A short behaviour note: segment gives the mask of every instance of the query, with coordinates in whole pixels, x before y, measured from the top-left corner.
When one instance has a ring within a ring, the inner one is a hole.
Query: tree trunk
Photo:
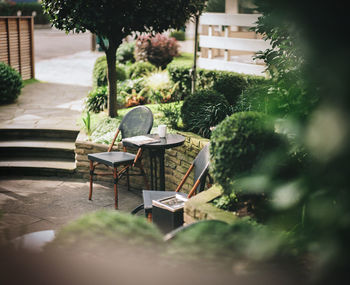
[[[116,67],[116,51],[121,42],[109,40],[109,45],[107,51],[106,49],[107,67],[107,74],[109,91],[108,102],[108,115],[112,118],[113,118],[117,116],[117,88]]]

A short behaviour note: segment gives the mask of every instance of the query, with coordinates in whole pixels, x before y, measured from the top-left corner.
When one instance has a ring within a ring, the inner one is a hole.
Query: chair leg
[[[118,181],[117,168],[114,168],[113,171],[114,188],[115,200],[115,209],[118,209],[118,190],[117,185]]]
[[[126,172],[127,186],[127,190],[130,191],[130,185],[129,172],[129,168],[127,168]]]
[[[152,212],[150,212],[147,214],[147,218],[148,222],[152,222]]]
[[[90,161],[90,187],[89,196],[89,200],[93,199],[92,198],[93,186],[93,176],[94,172],[93,161]]]

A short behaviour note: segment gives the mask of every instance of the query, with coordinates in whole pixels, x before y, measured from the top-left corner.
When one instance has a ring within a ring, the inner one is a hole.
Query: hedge
[[[32,16],[32,12],[34,11],[36,12],[36,16],[34,18],[34,23],[37,24],[50,24],[49,19],[47,15],[44,15],[42,7],[40,3],[0,3],[0,16],[17,16],[17,11],[21,11],[22,12],[22,16]]]
[[[212,70],[197,69],[197,80],[196,84],[197,89],[213,89],[224,95],[229,103],[233,105],[237,102],[238,98],[244,89],[245,90],[250,85],[265,81],[265,78],[260,76],[246,75],[233,72]],[[182,64],[170,63],[167,68],[172,81],[175,82],[180,82],[179,89],[181,94],[181,98],[184,98],[191,93],[191,76],[190,74],[191,66]]]

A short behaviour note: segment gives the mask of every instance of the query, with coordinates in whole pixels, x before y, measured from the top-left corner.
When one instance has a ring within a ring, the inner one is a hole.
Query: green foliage
[[[91,111],[95,113],[98,113],[106,108],[107,104],[108,95],[108,91],[107,86],[102,86],[94,89],[90,92],[89,93],[86,102],[86,107],[88,111]]]
[[[200,14],[205,6],[205,2],[198,0],[170,0],[166,1],[126,0],[113,1],[97,0],[69,0],[65,1],[43,0],[42,4],[45,12],[48,14],[53,26],[61,30],[77,32],[84,32],[88,30],[92,33],[104,38],[108,40],[108,45],[104,45],[102,40],[101,47],[105,51],[108,61],[109,75],[109,91],[116,94],[109,94],[108,109],[109,115],[114,118],[117,114],[117,109],[116,86],[117,76],[114,71],[114,66],[116,62],[116,51],[122,40],[134,32],[145,33],[161,33],[171,28],[175,29],[179,29],[192,17],[196,14]]]
[[[180,29],[194,14],[203,10],[205,3],[200,0],[189,0],[150,1],[122,0],[118,1],[90,0],[69,0],[65,1],[43,0],[43,6],[45,11],[49,16],[53,24],[56,28],[68,31],[83,32],[87,30],[111,40],[117,39],[117,41],[125,38],[134,31],[142,32],[162,32],[171,28]]]
[[[106,56],[102,56],[98,58],[97,59],[94,65],[93,72],[93,86],[99,87],[100,86],[105,86],[108,84],[107,77],[107,61]],[[125,71],[122,65],[117,64],[116,66],[116,70],[117,74],[116,78],[118,81],[122,81],[126,79],[126,76]]]
[[[93,129],[91,135],[91,140],[97,143],[101,143],[109,145],[112,141],[116,132],[116,130],[118,127],[120,123],[120,118],[116,118],[104,117],[105,118],[101,119]]]
[[[127,72],[127,77],[131,79],[135,79],[147,75],[152,72],[157,70],[156,66],[148,62],[144,62],[140,61],[142,62],[136,62],[128,67]]]
[[[168,64],[172,61],[174,57],[178,56],[178,50],[179,46],[175,38],[170,38],[163,34],[157,34],[154,36],[149,34],[147,35],[142,35],[137,38],[136,43],[135,52],[135,56],[138,61],[147,61],[160,68],[165,69]]]
[[[250,173],[257,164],[272,151],[280,147],[281,141],[279,137],[274,131],[274,126],[264,114],[255,112],[244,112],[240,113],[236,113],[226,119],[216,127],[212,134],[211,140],[212,170],[214,180],[222,186],[226,194],[240,190],[234,189],[233,185],[235,180]]]
[[[205,9],[206,12],[225,13],[225,0],[209,0]]]
[[[182,102],[176,102],[172,103],[164,104],[159,105],[159,109],[163,114],[167,125],[171,127],[173,129],[180,129],[181,127],[181,112]]]
[[[205,89],[213,89],[223,94],[231,105],[234,105],[237,101],[240,95],[247,87],[256,83],[265,81],[264,77],[262,77],[247,75],[231,72],[211,70],[197,69],[197,75],[196,90]],[[179,63],[174,62],[170,63],[167,69],[173,82],[180,82],[179,89],[182,98],[184,98],[191,93],[191,82],[192,82],[190,73],[191,67],[190,63]]]
[[[232,109],[227,101],[223,95],[214,90],[200,90],[189,96],[185,98],[183,105],[181,109],[181,115],[185,130],[187,130],[201,135],[208,138],[211,132],[210,128],[215,126],[232,113]]]
[[[64,246],[70,248],[79,247],[81,243],[87,242],[89,247],[100,246],[105,244],[109,245],[118,243],[119,242],[126,242],[130,245],[137,246],[156,245],[162,243],[162,236],[159,230],[152,224],[148,223],[146,219],[125,213],[114,211],[102,210],[85,215],[65,226],[59,231],[50,246]]]
[[[229,193],[231,194],[222,195],[219,197],[213,200],[212,202],[217,208],[230,211],[235,208],[238,201],[237,197],[235,193]]]
[[[91,135],[91,119],[89,111],[87,113],[86,111],[86,116],[82,118],[83,123],[85,128],[86,133],[89,135]]]
[[[5,104],[14,102],[18,97],[20,94],[21,90],[23,86],[23,82],[21,77],[19,73],[11,67],[7,65],[4,63],[0,62],[0,104]]]
[[[129,63],[134,63],[135,61],[134,54],[135,44],[134,42],[130,42],[130,43],[125,42],[119,46],[117,50],[116,57],[117,62],[124,64]]]
[[[0,16],[17,16],[17,11],[21,11],[22,12],[22,16],[32,16],[32,12],[36,12],[36,16],[34,18],[34,23],[37,24],[49,24],[49,20],[47,16],[48,15],[44,15],[42,7],[40,3],[16,3],[12,2],[10,3],[0,3]]]
[[[174,84],[169,77],[168,72],[159,70],[150,74],[144,78],[145,85],[148,89],[149,97],[151,103],[157,102],[159,103],[170,102],[178,100],[178,83]]]
[[[185,41],[185,32],[182,30],[173,30],[172,32],[171,30],[170,37],[174,37],[177,41]]]
[[[290,257],[294,255],[294,245],[291,238],[287,239],[287,235],[283,232],[271,231],[268,227],[254,223],[246,219],[238,219],[236,222],[230,225],[220,221],[212,220],[202,221],[191,226],[176,235],[175,239],[171,240],[169,251],[174,257],[179,256],[193,259],[200,258],[203,262],[203,258],[208,259],[216,260],[222,263],[229,262],[228,264],[232,266],[232,261],[247,260],[250,262],[265,262],[288,256]]]
[[[229,72],[222,72],[218,74],[217,75],[217,76],[213,83],[213,84],[212,88],[220,93],[222,93],[226,98],[231,105],[235,105],[239,95],[242,93],[242,90],[246,89],[248,83],[245,77]]]

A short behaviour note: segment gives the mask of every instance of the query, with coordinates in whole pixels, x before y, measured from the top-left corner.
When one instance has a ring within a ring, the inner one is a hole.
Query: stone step
[[[61,158],[70,159],[74,162],[74,149],[75,145],[74,142],[62,141],[64,142],[48,141],[24,140],[9,140],[7,141],[0,141],[0,160],[3,160],[5,158],[13,158],[44,157],[56,158],[61,159]]]
[[[39,140],[44,141],[42,140],[53,141],[67,141],[74,142],[79,132],[75,130],[50,129],[12,129],[0,128],[0,141],[11,140]]]
[[[24,175],[55,176],[72,176],[75,172],[75,163],[70,160],[63,160],[65,159],[58,160],[54,160],[49,158],[33,159],[27,159],[23,158],[21,159],[4,159],[0,161],[0,175]]]

